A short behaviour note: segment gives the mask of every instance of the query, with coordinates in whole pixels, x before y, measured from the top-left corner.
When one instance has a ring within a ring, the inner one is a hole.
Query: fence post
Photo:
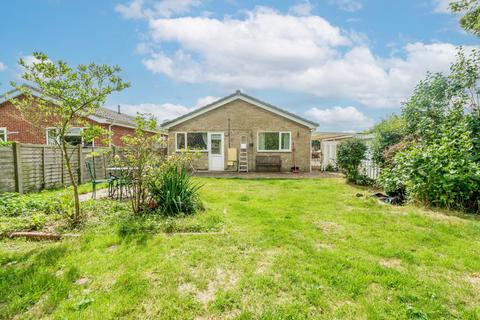
[[[42,185],[42,189],[46,189],[46,158],[45,160],[46,154],[46,150],[44,145],[42,148],[42,181],[43,181]]]
[[[83,185],[84,162],[82,148],[82,147],[80,144],[78,147],[78,183]]]
[[[61,149],[61,178],[61,182],[64,187],[65,185],[64,168],[64,158],[63,149]]]
[[[13,150],[14,161],[15,183],[16,192],[21,193],[23,193],[23,173],[22,168],[21,153],[21,149],[20,151],[21,146],[18,142],[14,142],[12,152]]]

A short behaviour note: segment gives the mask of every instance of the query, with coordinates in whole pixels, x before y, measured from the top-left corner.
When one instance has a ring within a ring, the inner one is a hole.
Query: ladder
[[[242,136],[241,139],[239,156],[239,160],[238,171],[241,172],[248,172],[248,162],[247,143],[247,138],[246,136]]]

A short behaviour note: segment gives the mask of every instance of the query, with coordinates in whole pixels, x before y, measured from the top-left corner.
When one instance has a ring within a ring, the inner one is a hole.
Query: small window
[[[186,148],[194,150],[204,151],[208,151],[208,132],[191,132],[193,133],[177,132],[176,135],[176,150],[178,151],[182,150]]]
[[[87,146],[93,146],[93,142],[87,142],[83,143],[83,139],[81,135],[83,128],[75,127],[69,129],[69,131],[65,136],[65,140],[69,145],[74,146],[80,145]],[[46,128],[47,145],[58,145],[59,143],[58,135],[59,131],[57,128]]]
[[[185,149],[185,133],[176,133],[176,149],[179,150]]]
[[[291,147],[291,136],[290,132],[258,132],[258,151],[290,151]]]
[[[58,129],[56,128],[47,128],[46,131],[46,139],[47,145],[58,145],[59,141],[58,140]]]
[[[7,129],[3,127],[4,128],[0,128],[0,142],[6,142],[7,140]]]

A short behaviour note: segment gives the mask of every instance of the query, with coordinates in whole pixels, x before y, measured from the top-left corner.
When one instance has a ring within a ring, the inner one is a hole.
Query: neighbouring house
[[[57,129],[49,125],[48,123],[41,127],[35,125],[23,118],[20,112],[11,102],[12,99],[21,98],[22,92],[18,90],[13,90],[1,96],[0,97],[0,141],[11,141],[23,143],[36,144],[54,145],[56,140],[57,133]],[[98,125],[111,132],[111,145],[118,146],[123,146],[121,136],[133,134],[136,126],[134,117],[121,113],[120,106],[117,111],[101,107],[95,115],[88,116],[86,122]],[[71,127],[69,135],[66,139],[71,145],[94,146],[105,146],[98,138],[92,143],[87,143],[82,140],[81,134],[83,126]],[[31,87],[32,95],[36,98],[40,98],[42,93]],[[53,98],[51,103],[55,103]]]
[[[318,124],[245,94],[237,90],[235,93],[177,118],[163,123],[162,128],[168,130],[169,139],[168,146],[168,154],[174,154],[186,149],[193,149],[198,150],[200,155],[193,165],[196,170],[223,171],[289,171],[296,167],[303,172],[311,172],[311,137]]]

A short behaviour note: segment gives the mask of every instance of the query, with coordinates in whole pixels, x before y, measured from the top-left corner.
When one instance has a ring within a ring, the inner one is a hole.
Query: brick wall
[[[240,139],[242,135],[247,136],[248,142],[249,170],[255,171],[255,155],[276,155],[280,156],[282,164],[281,171],[289,171],[293,164],[293,154],[291,151],[285,152],[263,152],[257,151],[257,133],[263,131],[286,131],[291,132],[291,140],[295,147],[295,156],[296,164],[302,172],[306,172],[310,171],[310,157],[311,132],[310,128],[288,119],[250,104],[242,100],[235,100],[223,106],[182,123],[169,129],[168,152],[175,153],[175,132],[224,132],[225,169],[227,166],[227,151],[229,147],[238,149],[240,145]],[[201,157],[194,166],[199,169],[208,169],[208,153],[202,153]],[[230,137],[228,133],[228,119],[230,119]]]
[[[23,143],[38,144],[46,144],[46,133],[45,129],[50,126],[47,124],[44,126],[40,127],[31,123],[23,118],[19,110],[11,103],[8,101],[0,105],[0,128],[5,127],[7,128],[7,140]],[[124,146],[120,138],[124,135],[129,135],[134,134],[134,129],[113,125],[111,129],[113,133],[112,138],[112,144],[116,146]],[[99,139],[95,139],[95,146],[107,146]],[[108,129],[109,125],[102,124],[103,129]],[[95,122],[87,119],[86,121],[95,125]]]
[[[20,111],[15,108],[10,102],[6,102],[0,106],[0,127],[6,127],[8,135],[7,138],[8,141],[14,141],[23,143],[42,144],[46,144],[45,131],[40,130],[29,122],[22,118]]]

